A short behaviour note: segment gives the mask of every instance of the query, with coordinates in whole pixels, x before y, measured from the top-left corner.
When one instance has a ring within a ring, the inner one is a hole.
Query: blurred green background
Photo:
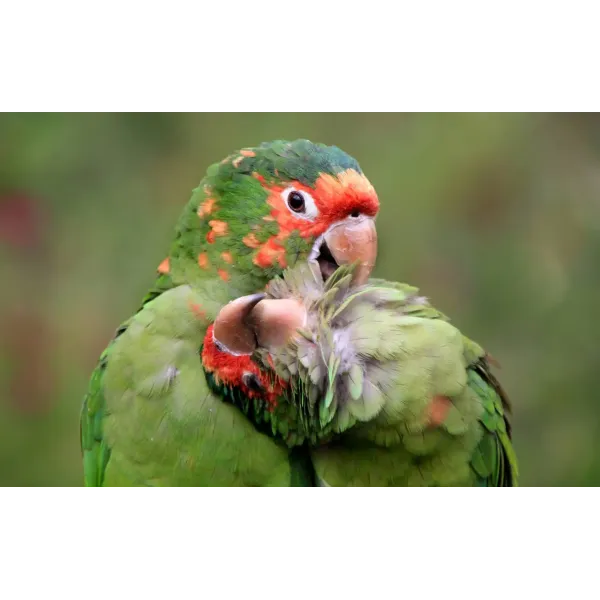
[[[498,374],[514,403],[514,437],[524,485],[600,485],[600,375],[598,314],[600,310],[600,115],[579,114],[1,114],[0,121],[0,483],[4,485],[82,485],[78,419],[81,401],[96,360],[118,325],[136,309],[166,253],[179,213],[208,166],[237,149],[272,139],[302,137],[339,146],[355,157],[377,190],[382,206],[378,223],[381,253],[375,274],[415,284],[467,334],[485,346],[503,364]]]

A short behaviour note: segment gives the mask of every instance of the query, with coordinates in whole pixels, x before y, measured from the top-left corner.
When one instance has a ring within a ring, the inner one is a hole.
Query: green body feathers
[[[224,401],[210,390],[200,359],[199,343],[206,331],[206,323],[190,308],[206,298],[188,286],[178,286],[150,302],[136,315],[109,348],[92,384],[92,389],[85,402],[82,423],[82,442],[87,485],[129,486],[133,485],[222,486],[291,485],[292,477],[288,450],[285,445],[259,432],[237,407]]]
[[[311,441],[311,454],[317,476],[323,485],[398,486],[428,485],[509,486],[517,485],[517,465],[512,447],[507,419],[508,402],[500,386],[490,371],[484,350],[464,336],[410,286],[375,280],[358,289],[351,289],[349,270],[342,268],[324,285],[309,267],[300,266],[285,273],[285,279],[272,282],[268,289],[270,298],[296,298],[304,303],[308,313],[306,328],[283,348],[268,351],[277,373],[293,386],[288,400],[302,426],[302,431]],[[443,420],[433,427],[431,423],[431,403],[436,396],[449,399]],[[259,360],[268,368],[267,351],[258,350]]]

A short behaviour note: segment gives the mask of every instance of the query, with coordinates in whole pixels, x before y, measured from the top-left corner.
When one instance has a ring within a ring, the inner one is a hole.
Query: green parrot
[[[479,345],[466,337],[423,297],[415,287],[373,279],[361,285],[353,285],[353,266],[342,266],[324,282],[317,266],[304,262],[285,271],[284,276],[269,283],[265,298],[257,303],[244,298],[225,317],[238,328],[250,331],[257,341],[254,356],[264,370],[289,384],[278,404],[279,412],[293,414],[294,442],[307,440],[316,483],[328,486],[480,486],[505,487],[518,485],[518,465],[511,441],[508,398],[490,369],[490,358]]]
[[[380,207],[376,192],[354,159],[336,147],[299,140],[293,142],[277,141],[243,149],[210,167],[181,214],[167,258],[159,265],[157,277],[136,313],[119,327],[93,372],[82,408],[80,426],[85,486],[264,486],[310,485],[315,477],[304,445],[287,439],[293,417],[277,410],[278,398],[286,393],[286,383],[261,370],[251,357],[257,341],[243,329],[235,330],[226,318],[228,311],[237,314],[237,297],[251,295],[254,305],[261,300],[266,284],[293,264],[311,263],[325,281],[340,265],[357,263],[352,285],[362,285],[368,278],[376,259],[377,241],[374,219]]]

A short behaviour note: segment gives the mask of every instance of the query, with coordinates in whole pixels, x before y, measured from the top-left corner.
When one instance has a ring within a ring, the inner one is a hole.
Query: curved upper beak
[[[250,355],[256,347],[256,338],[254,330],[247,323],[253,308],[266,297],[264,293],[260,293],[238,298],[225,305],[220,311],[214,323],[213,335],[215,340],[220,346],[222,350],[234,355]]]
[[[221,350],[236,356],[252,354],[258,346],[269,350],[283,346],[290,340],[298,329],[304,327],[307,317],[306,309],[302,303],[294,298],[274,299],[265,299],[265,294],[261,293],[238,298],[223,307],[217,316],[214,324],[213,335],[215,341]]]
[[[338,265],[344,265],[358,263],[353,275],[353,285],[359,286],[367,282],[376,263],[377,251],[377,233],[374,220],[368,217],[356,218],[350,217],[345,220],[332,226],[324,235],[324,239],[329,251]]]

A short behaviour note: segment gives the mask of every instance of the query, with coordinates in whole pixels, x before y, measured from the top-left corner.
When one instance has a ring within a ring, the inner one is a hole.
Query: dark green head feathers
[[[259,174],[267,180],[272,182],[295,181],[309,187],[314,187],[317,180],[321,174],[336,175],[341,172],[349,170],[362,174],[359,164],[355,159],[336,147],[311,142],[307,140],[297,140],[292,142],[278,141],[264,143],[255,148],[248,148],[233,154],[219,164],[211,166],[207,173],[208,176],[216,175],[218,179],[225,181],[231,178],[236,174],[245,175]]]

